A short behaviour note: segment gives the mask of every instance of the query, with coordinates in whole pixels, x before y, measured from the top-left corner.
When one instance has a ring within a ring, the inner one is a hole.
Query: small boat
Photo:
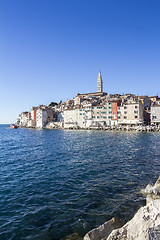
[[[8,127],[11,129],[17,129],[19,127],[15,124],[12,124]]]

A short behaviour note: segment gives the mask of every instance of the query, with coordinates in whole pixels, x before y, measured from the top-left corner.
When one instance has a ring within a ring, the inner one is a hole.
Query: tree
[[[55,102],[52,102],[48,105],[54,107],[55,105],[59,105]]]

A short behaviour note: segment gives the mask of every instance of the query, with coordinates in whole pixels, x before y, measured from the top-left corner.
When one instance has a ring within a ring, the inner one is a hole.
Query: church
[[[82,98],[86,98],[91,96],[98,97],[106,96],[108,94],[105,92],[103,92],[103,82],[101,72],[100,70],[98,74],[97,85],[97,92],[92,93],[88,93],[80,94],[78,93],[76,97],[78,97],[82,99]]]

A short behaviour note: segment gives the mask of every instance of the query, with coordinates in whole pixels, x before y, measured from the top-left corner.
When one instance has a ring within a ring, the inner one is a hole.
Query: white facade
[[[68,109],[64,110],[64,128],[72,128],[77,126],[76,122],[75,113],[75,109]]]
[[[37,108],[36,117],[36,127],[39,128],[44,128],[47,122],[48,114],[47,116],[47,111],[44,109],[39,108],[38,110]]]
[[[22,127],[28,127],[29,115],[29,113],[27,112],[23,112],[18,116],[17,120],[17,124]]]
[[[64,112],[58,112],[57,117],[57,122],[63,122],[64,120]]]
[[[151,124],[153,124],[160,125],[160,105],[155,105],[151,106]]]
[[[121,125],[121,124],[128,125],[136,125],[143,124],[144,120],[143,111],[144,113],[144,106],[141,101],[137,102],[131,102],[123,104],[122,106],[118,107],[118,124]]]
[[[112,116],[111,107],[111,103],[106,102],[105,104],[93,106],[92,104],[89,104],[84,107],[73,109],[68,109],[64,110],[64,128],[79,128],[98,127],[113,126],[117,125],[117,119],[115,119],[115,116]]]

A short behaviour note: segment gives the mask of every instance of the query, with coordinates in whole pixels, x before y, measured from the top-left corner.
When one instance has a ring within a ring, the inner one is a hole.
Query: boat
[[[12,124],[8,127],[11,129],[17,129],[19,127],[15,124]]]

